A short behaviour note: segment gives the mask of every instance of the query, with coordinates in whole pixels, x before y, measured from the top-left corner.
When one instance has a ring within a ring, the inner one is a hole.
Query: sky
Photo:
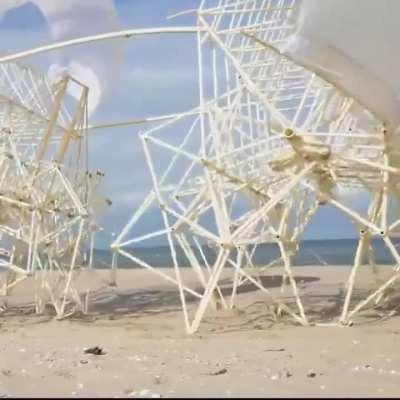
[[[91,115],[90,125],[114,122],[186,111],[197,106],[199,101],[196,39],[195,35],[166,35],[160,36],[138,37],[121,41],[113,42],[112,46],[119,46],[122,55],[117,72],[113,74],[106,93],[99,106]],[[113,204],[98,221],[104,228],[104,232],[98,236],[96,247],[106,247],[114,235],[121,230],[129,217],[142,202],[146,194],[151,188],[151,178],[146,166],[139,138],[139,130],[145,130],[149,126],[134,126],[94,131],[89,136],[90,155],[89,160],[90,170],[100,169],[106,174],[100,190],[102,194],[110,198]],[[181,11],[198,7],[200,0],[114,0],[120,29],[139,28],[176,25],[187,26],[195,24],[194,17],[189,15],[167,20],[166,17]],[[33,4],[29,3],[4,13],[0,20],[0,31],[2,38],[0,45],[0,52],[4,54],[15,52],[53,42],[47,22],[40,10]],[[339,238],[354,237],[355,233],[354,228],[341,213],[327,205],[319,211],[306,232],[306,238]],[[50,64],[54,62],[54,54],[48,54],[26,58],[24,63],[42,71],[47,71]],[[79,50],[87,52],[88,57],[99,59],[107,68],[112,66],[114,59],[106,51],[97,51],[89,45]],[[158,221],[155,217],[148,223],[156,228]]]

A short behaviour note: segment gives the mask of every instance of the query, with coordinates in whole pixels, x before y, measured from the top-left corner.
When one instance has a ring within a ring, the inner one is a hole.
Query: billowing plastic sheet
[[[324,78],[352,96],[382,120],[396,127],[400,122],[400,25],[399,21],[400,11],[400,1],[396,0],[302,0],[295,34],[291,38],[281,49],[298,63],[316,72]]]

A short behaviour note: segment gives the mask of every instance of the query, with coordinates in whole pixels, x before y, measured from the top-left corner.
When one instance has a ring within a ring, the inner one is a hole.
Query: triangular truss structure
[[[89,203],[102,174],[90,174],[87,169],[87,88],[69,76],[65,76],[53,85],[43,76],[34,73],[31,69],[12,63],[0,64],[0,242],[1,254],[0,267],[6,270],[5,279],[2,285],[2,294],[7,294],[23,279],[33,275],[36,283],[35,296],[36,312],[42,312],[47,304],[52,304],[59,319],[79,310],[85,311],[85,303],[74,286],[76,275],[83,260],[83,245],[87,238],[92,217]],[[67,94],[70,86],[81,95],[78,102]]]
[[[347,325],[357,313],[372,302],[379,302],[388,288],[399,278],[400,256],[393,242],[400,225],[400,218],[390,213],[390,205],[399,201],[400,160],[394,134],[372,113],[348,94],[282,54],[279,49],[294,31],[298,2],[291,0],[205,0],[197,11],[200,103],[198,108],[176,116],[141,135],[144,151],[154,187],[112,245],[114,253],[153,271],[176,285],[179,290],[187,332],[192,333],[197,330],[209,304],[233,307],[238,286],[249,280],[269,297],[270,292],[255,275],[253,264],[255,249],[262,243],[277,243],[284,268],[284,282],[288,284],[295,300],[293,307],[278,299],[273,299],[281,309],[302,325],[310,324],[292,271],[292,258],[296,253],[302,234],[319,207],[330,204],[339,209],[356,225],[360,234],[359,243],[348,281],[340,322]],[[371,241],[375,237],[381,238],[393,256],[393,276],[356,305],[351,303],[355,279],[364,258],[374,265]],[[134,247],[156,238],[163,238],[169,245],[175,276],[170,276],[146,262],[134,251]],[[153,213],[156,206],[159,210],[161,229],[141,235],[138,228],[146,213]],[[185,285],[178,256],[182,253],[197,275],[201,290]],[[370,201],[369,211],[362,210],[347,200],[346,191],[355,188],[368,194]],[[234,287],[228,299],[224,296],[220,287],[221,274],[230,265]],[[199,299],[194,316],[190,317],[187,305],[187,296]],[[215,254],[211,263],[203,253],[204,244],[208,244]],[[213,85],[206,84],[206,75],[211,71]]]

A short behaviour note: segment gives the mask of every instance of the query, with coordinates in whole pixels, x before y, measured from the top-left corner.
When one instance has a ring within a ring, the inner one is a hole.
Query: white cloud
[[[83,2],[79,0],[58,1],[50,0],[30,0],[39,9],[47,21],[52,40],[56,42],[78,37],[117,30],[120,26],[114,5],[113,0],[87,0]],[[118,73],[122,54],[120,41],[116,41],[111,44],[107,43],[88,45],[83,48],[75,47],[61,50],[56,57],[49,69],[50,76],[54,79],[56,73],[60,74],[66,71],[77,80],[90,87],[89,98],[89,113],[96,109],[114,76]],[[3,0],[0,4],[0,18],[7,11],[25,4],[27,0]],[[75,92],[71,91],[72,96],[81,96]]]

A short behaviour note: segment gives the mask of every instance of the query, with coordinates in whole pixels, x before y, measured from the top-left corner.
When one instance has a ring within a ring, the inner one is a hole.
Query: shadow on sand
[[[181,304],[178,291],[175,289],[170,290],[162,289],[158,290],[154,289],[127,291],[121,291],[117,289],[116,290],[99,293],[93,296],[91,302],[90,313],[96,315],[97,318],[109,318],[116,319],[128,316],[156,315],[161,313],[177,311],[181,310]],[[279,288],[282,284],[282,276],[278,275],[260,277],[261,283],[266,289]],[[245,282],[237,290],[238,295],[249,293],[259,290],[252,282]],[[221,292],[227,299],[232,292],[232,283],[230,279],[220,281]],[[307,276],[298,276],[295,279],[298,284],[305,284],[318,281],[319,278]],[[198,302],[197,298],[189,294],[186,297],[187,304]],[[205,289],[198,287],[194,289],[200,293]]]
[[[133,290],[124,290],[117,288],[109,287],[91,295],[90,307],[87,315],[78,313],[70,317],[69,320],[82,322],[120,320],[127,318],[135,319],[145,316],[165,315],[167,320],[169,313],[181,311],[181,304],[178,289],[157,288]],[[206,330],[214,331],[216,326],[224,325],[223,331],[238,331],[268,328],[277,322],[267,306],[272,304],[268,298],[260,293],[260,297],[255,298],[249,302],[244,311],[237,310],[235,314],[230,314],[230,320],[224,318],[224,313],[213,312],[205,318],[205,324],[210,328]],[[302,299],[309,320],[315,322],[324,322],[337,320],[341,313],[345,293],[315,294],[305,292]],[[368,323],[383,319],[389,312],[400,311],[400,295],[391,297],[389,301],[379,307],[370,308],[364,314],[359,323]],[[46,315],[40,316],[34,316],[34,307],[30,304],[23,307],[13,307],[0,314],[1,319],[11,316],[27,319],[32,319],[29,323],[39,323],[46,322],[55,315],[51,308],[46,309]],[[260,277],[262,285],[267,289],[278,289],[282,284],[282,275],[272,275]],[[259,290],[253,283],[247,281],[238,288],[239,304],[241,295]],[[312,276],[297,276],[295,279],[298,285],[305,288],[309,284],[319,281],[319,278]],[[220,286],[224,297],[228,299],[232,291],[232,283],[230,279],[220,281]],[[351,303],[351,307],[366,297],[368,290],[355,290]],[[284,303],[296,310],[295,300],[291,294],[291,290],[287,288]],[[187,295],[186,300],[189,308],[195,305],[199,300],[193,296]],[[289,318],[278,319],[278,323],[290,324],[295,323]],[[197,286],[196,291],[201,293],[203,289]],[[222,317],[223,324],[219,324]]]

